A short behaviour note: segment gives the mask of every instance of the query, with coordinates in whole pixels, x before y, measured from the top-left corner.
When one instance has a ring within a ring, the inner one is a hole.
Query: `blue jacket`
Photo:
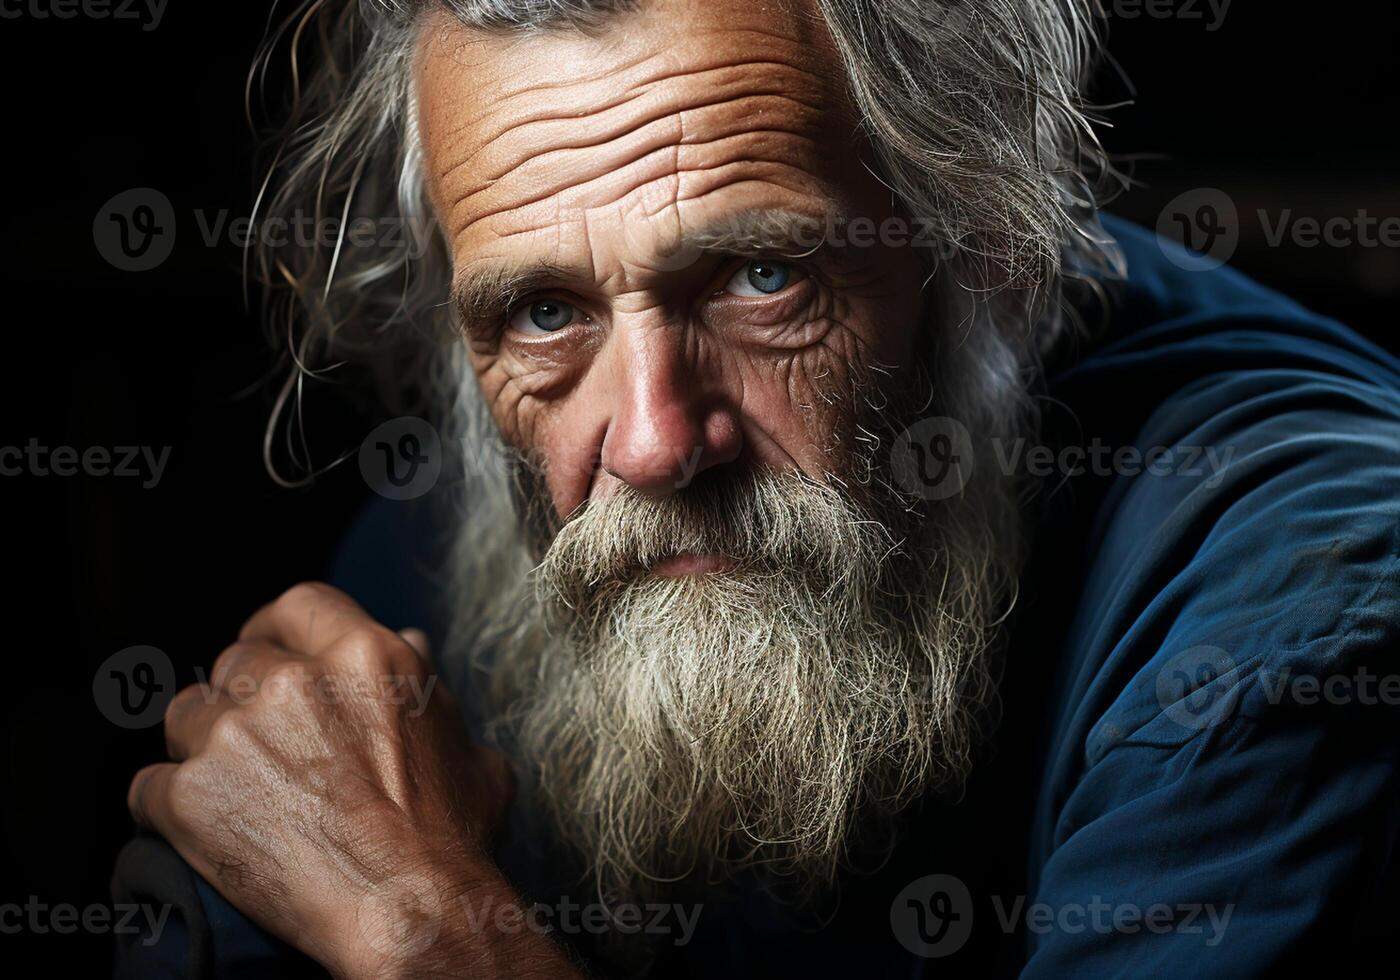
[[[990,749],[961,798],[929,800],[908,815],[904,842],[879,873],[852,879],[822,922],[797,919],[762,896],[704,907],[693,938],[665,948],[657,976],[841,975],[911,977],[927,971],[1034,977],[1255,976],[1344,957],[1390,935],[1400,903],[1400,407],[1400,362],[1350,331],[1226,269],[1191,271],[1187,254],[1132,225],[1106,220],[1128,258],[1129,280],[1112,290],[1108,332],[1050,380],[1045,437],[1058,459],[1032,506],[1036,530],[1002,682],[1002,718]],[[120,857],[113,884],[119,899],[172,901],[183,914],[150,946],[131,936],[117,952],[120,977],[316,976],[320,969],[259,932],[155,838],[138,838]],[[434,623],[431,549],[403,545],[437,540],[425,509],[376,500],[348,535],[331,578],[391,627]],[[516,841],[500,858],[525,883],[542,855]]]

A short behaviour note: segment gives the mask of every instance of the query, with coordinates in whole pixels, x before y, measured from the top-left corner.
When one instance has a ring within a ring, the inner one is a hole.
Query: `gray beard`
[[[848,451],[845,477],[818,483],[798,474],[711,472],[664,500],[624,491],[554,523],[538,471],[515,458],[492,489],[479,488],[459,535],[456,623],[444,666],[448,673],[473,658],[491,680],[485,706],[492,740],[511,755],[524,798],[583,863],[604,903],[646,902],[744,878],[801,901],[824,894],[843,871],[889,849],[895,816],[917,797],[962,782],[995,689],[995,629],[1008,611],[1021,551],[1014,481],[996,470],[989,450],[960,496],[933,502],[909,498],[889,477],[888,461]],[[738,562],[730,572],[675,578],[650,576],[649,565],[683,551],[726,554]],[[979,447],[1012,430],[987,423],[974,430]],[[897,433],[911,413],[890,411],[879,431]]]

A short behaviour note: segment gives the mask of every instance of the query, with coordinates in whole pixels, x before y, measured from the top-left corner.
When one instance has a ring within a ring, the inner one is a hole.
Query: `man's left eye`
[[[515,311],[509,319],[510,326],[523,334],[537,336],[556,332],[570,325],[579,318],[578,311],[571,305],[558,299],[546,298],[532,303]]]
[[[756,297],[776,294],[800,278],[799,270],[786,263],[767,260],[756,260],[747,263],[737,271],[725,287],[725,291],[733,295],[745,297]]]

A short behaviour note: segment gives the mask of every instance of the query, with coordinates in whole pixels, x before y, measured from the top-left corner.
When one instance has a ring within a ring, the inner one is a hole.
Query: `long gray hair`
[[[1070,315],[1062,297],[1066,280],[1118,269],[1116,249],[1097,223],[1095,198],[1117,180],[1094,134],[1080,90],[1094,58],[1098,0],[815,0],[839,51],[851,98],[877,157],[873,165],[907,212],[930,227],[939,245],[929,273],[940,294],[941,322],[953,324],[977,371],[945,379],[955,387],[973,385],[965,412],[975,416],[988,388],[1024,376],[1063,333]],[[286,378],[268,433],[267,466],[279,478],[271,441],[308,382],[350,361],[364,365],[402,405],[459,418],[475,411],[462,383],[469,375],[447,298],[452,261],[427,199],[411,81],[416,28],[423,13],[446,8],[467,26],[499,31],[596,30],[646,0],[302,0],[270,38],[250,79],[250,105],[261,97],[271,70],[287,56],[291,97],[282,125],[268,138],[268,176],[258,194],[255,224],[299,221],[333,233],[290,243],[255,234],[248,259],[264,290],[266,319],[288,357]],[[371,241],[348,241],[357,226],[369,228]]]

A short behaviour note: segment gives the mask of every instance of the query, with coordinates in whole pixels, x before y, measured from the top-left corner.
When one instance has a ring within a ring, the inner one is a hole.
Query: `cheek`
[[[596,427],[602,410],[590,393],[574,389],[558,392],[559,385],[549,385],[549,397],[543,397],[528,379],[522,380],[509,354],[495,353],[473,353],[472,359],[481,393],[504,442],[543,470],[544,485],[560,518],[567,515],[587,497],[597,469],[597,450],[601,440]],[[587,374],[581,366],[570,373],[576,376]]]
[[[472,351],[471,361],[481,396],[505,444],[526,454],[535,451],[536,434],[542,403],[529,397],[526,391],[519,383],[506,358],[498,352]]]
[[[853,436],[857,390],[861,378],[868,376],[870,329],[847,318],[853,313],[838,306],[820,311],[808,327],[815,341],[791,350],[767,350],[746,346],[721,348],[711,360],[726,379],[725,388],[731,393],[745,437],[746,457],[754,464],[780,470],[796,467],[817,481],[844,469],[840,449]]]

